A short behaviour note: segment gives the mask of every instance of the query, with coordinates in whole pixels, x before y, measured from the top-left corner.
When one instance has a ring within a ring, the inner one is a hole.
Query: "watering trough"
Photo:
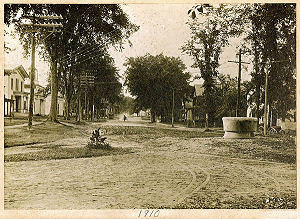
[[[257,131],[257,118],[249,117],[224,117],[222,118],[223,122],[223,128],[225,132],[224,136],[222,137],[227,138],[250,138],[254,137],[254,132]]]

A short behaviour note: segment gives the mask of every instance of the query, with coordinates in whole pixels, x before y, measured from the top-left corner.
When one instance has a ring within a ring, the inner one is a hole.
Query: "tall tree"
[[[234,29],[232,24],[229,28],[229,23],[232,23],[232,18],[223,19],[222,15],[229,11],[225,5],[221,4],[217,9],[208,4],[201,5],[194,6],[188,13],[192,14],[192,19],[187,23],[192,31],[191,38],[182,48],[183,51],[193,57],[194,63],[192,67],[200,69],[200,78],[203,78],[204,82],[203,87],[204,85],[204,109],[209,116],[209,121],[212,122],[215,120],[216,112],[216,106],[215,95],[216,89],[215,84],[219,73],[218,71],[220,55],[224,46],[228,44],[228,40],[231,35],[240,33],[239,29]]]
[[[253,59],[254,68],[251,81],[255,85],[252,90],[254,98],[249,99],[255,102],[255,116],[260,118],[262,107],[261,100],[263,96],[265,81],[265,73],[269,68],[269,80],[268,91],[269,95],[268,102],[269,107],[273,115],[277,115],[284,119],[290,109],[295,108],[295,91],[296,73],[295,68],[296,64],[296,4],[286,3],[278,4],[220,4],[216,7],[206,4],[198,5],[194,7],[189,11],[195,23],[193,25],[189,24],[192,31],[192,35],[191,39],[182,49],[196,59],[194,66],[199,68],[201,72],[201,76],[207,85],[206,81],[211,81],[214,76],[213,72],[206,68],[201,68],[203,62],[210,66],[213,59],[212,53],[209,60],[205,55],[210,53],[206,52],[210,47],[208,39],[213,36],[213,28],[209,28],[202,24],[211,22],[209,16],[213,15],[219,31],[219,35],[213,40],[222,42],[224,39],[226,45],[228,37],[240,37],[244,38],[244,43],[243,48],[249,49]],[[206,17],[206,21],[197,20],[201,15]],[[205,78],[203,71],[211,77]],[[211,34],[203,35],[210,30],[211,30]],[[222,50],[214,49],[215,53]],[[209,86],[205,85],[206,89],[209,90]],[[202,47],[196,46],[202,43]],[[197,43],[197,38],[200,43]]]
[[[281,3],[279,4],[255,4],[247,5],[248,11],[242,15],[243,17],[250,25],[246,32],[247,36],[245,39],[247,43],[250,43],[252,53],[254,56],[254,69],[252,73],[252,81],[255,85],[255,92],[254,90],[255,100],[256,115],[259,119],[261,115],[261,100],[265,85],[265,72],[269,70],[268,97],[268,104],[271,112],[269,115],[273,114],[273,119],[276,119],[277,115],[284,120],[289,110],[295,108],[295,96],[296,74],[295,75],[296,63],[296,5],[288,3]]]
[[[154,56],[147,54],[145,56],[128,58],[126,63],[124,65],[128,67],[125,72],[126,78],[125,84],[127,85],[131,94],[136,97],[137,104],[141,107],[151,110],[151,121],[155,122],[155,116],[161,116],[162,121],[170,121],[172,109],[173,95],[173,89],[174,91],[174,96],[175,108],[177,109],[181,107],[182,100],[189,89],[188,82],[190,74],[184,72],[186,67],[179,58],[165,56],[162,54]]]
[[[63,17],[63,31],[59,34],[53,34],[53,36],[49,36],[49,32],[39,29],[39,37],[37,42],[42,46],[44,58],[50,62],[52,79],[51,84],[52,93],[51,109],[49,119],[56,122],[57,117],[56,107],[59,78],[61,74],[57,69],[61,70],[63,65],[69,65],[78,62],[78,58],[86,61],[88,57],[92,57],[97,51],[97,49],[102,49],[108,45],[116,45],[117,48],[122,48],[125,39],[126,39],[139,28],[130,22],[128,17],[123,11],[119,5],[113,4],[100,4],[102,5],[92,4],[81,5],[75,4],[65,4],[61,5],[57,4],[5,4],[5,23],[8,25],[14,22],[13,18],[20,13],[22,18],[28,15],[59,15]],[[26,52],[30,48],[29,39],[29,35],[20,25],[17,29],[20,35],[20,39]],[[56,67],[59,62],[59,68]]]

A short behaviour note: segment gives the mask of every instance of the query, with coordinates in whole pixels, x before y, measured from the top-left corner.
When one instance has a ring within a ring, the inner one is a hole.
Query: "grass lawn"
[[[17,119],[9,118],[5,118],[4,121],[4,126],[10,126],[24,124],[28,123],[28,120],[24,118]]]
[[[4,126],[10,126],[24,124],[28,124],[28,117],[5,117],[4,120]],[[41,121],[46,120],[46,117],[38,116],[34,116],[33,119],[33,121],[37,121],[37,122]]]
[[[8,147],[25,145],[32,144],[43,143],[47,143],[66,138],[66,136],[72,137],[77,135],[79,134],[70,127],[57,123],[55,123],[47,121],[47,122],[38,125],[34,125],[31,130],[28,130],[27,126],[8,129],[5,129],[4,138],[4,147]]]
[[[112,155],[119,155],[128,153],[132,152],[128,149],[116,148],[111,148],[110,150],[98,149],[90,149],[86,147],[70,148],[57,147],[53,147],[53,148],[40,151],[37,152],[23,153],[9,155],[5,155],[4,159],[6,163],[7,162],[33,161],[43,160],[64,159],[80,158],[89,157],[96,157]]]

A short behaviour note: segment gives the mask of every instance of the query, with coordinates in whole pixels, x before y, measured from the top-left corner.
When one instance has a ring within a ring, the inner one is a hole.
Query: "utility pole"
[[[89,101],[87,96],[88,88],[93,87],[95,83],[94,81],[95,79],[94,73],[96,72],[88,71],[90,72],[81,73],[80,76],[80,86],[84,86],[85,92],[85,113],[84,117],[86,121],[88,118],[88,105],[90,105],[90,101]]]
[[[273,63],[290,62],[290,60],[280,60],[276,61],[273,61],[261,62],[257,64],[267,64],[265,79],[265,95],[264,112],[264,136],[268,135],[267,134],[267,117],[268,111],[267,107],[268,103],[268,81],[269,69],[272,67],[270,66],[272,62]]]
[[[267,96],[268,80],[268,70],[269,72],[268,66],[266,70],[265,86],[265,99],[264,114],[264,136],[268,135],[267,134],[267,108],[268,100],[267,102],[268,98]]]
[[[34,85],[35,77],[35,43],[36,45],[35,38],[35,32],[33,29],[32,34],[31,42],[32,46],[31,57],[31,64],[30,81],[30,91],[29,108],[28,125],[28,129],[31,129],[32,125],[33,113],[33,109],[34,95],[34,91],[35,83]]]
[[[51,31],[43,30],[46,32],[52,32],[50,33],[56,32],[55,28],[62,27],[62,24],[52,21],[57,20],[59,21],[63,18],[60,16],[44,16],[35,15],[31,16],[24,16],[20,19],[26,18],[31,20],[31,24],[22,24],[20,25],[30,27],[30,30],[24,32],[31,32],[32,34],[31,45],[32,43],[31,60],[30,83],[30,93],[29,108],[28,125],[28,129],[31,129],[33,116],[33,112],[34,94],[34,90],[35,86],[34,82],[35,78],[35,46],[36,48],[35,32],[37,32],[37,28],[53,28],[53,30]]]
[[[239,58],[238,62],[236,61],[227,61],[229,62],[238,63],[239,66],[238,71],[238,92],[237,96],[236,113],[236,117],[240,117],[240,93],[241,87],[240,89],[241,79],[241,65],[244,64],[251,64],[248,62],[242,62],[241,60],[242,50],[240,49],[238,54]]]
[[[240,91],[241,75],[241,48],[239,51],[239,61],[238,76],[238,91],[237,98],[236,113],[236,117],[239,117],[240,115]]]

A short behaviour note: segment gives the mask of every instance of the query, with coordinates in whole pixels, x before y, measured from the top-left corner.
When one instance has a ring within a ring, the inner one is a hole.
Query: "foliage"
[[[206,111],[209,111],[209,106],[216,108],[211,99],[213,95],[216,76],[218,75],[218,57],[223,46],[228,44],[228,37],[243,37],[244,41],[241,47],[243,52],[247,52],[253,56],[254,69],[252,73],[251,85],[249,85],[251,95],[249,105],[252,105],[255,111],[254,115],[259,118],[263,109],[262,103],[264,94],[265,73],[269,68],[268,103],[273,114],[285,119],[289,110],[295,108],[295,95],[296,73],[295,69],[296,57],[296,4],[286,3],[281,4],[220,4],[215,7],[209,4],[203,4],[194,6],[189,12],[193,20],[188,23],[192,31],[192,38],[182,47],[183,51],[191,55],[195,59],[194,67],[198,67],[201,72],[200,76],[205,80],[204,85],[207,92],[205,102],[211,103],[206,105]],[[214,53],[210,52],[211,47]]]
[[[188,12],[192,14],[192,20],[187,23],[192,31],[191,39],[182,47],[182,51],[193,57],[194,63],[192,67],[199,68],[201,74],[199,77],[204,79],[203,109],[209,116],[209,121],[214,122],[216,115],[216,110],[217,104],[215,100],[215,96],[218,96],[216,88],[216,80],[219,73],[218,71],[220,55],[224,46],[228,44],[228,40],[230,36],[241,34],[238,25],[233,25],[233,18],[227,15],[226,17],[223,15],[230,11],[226,5],[222,4],[217,8],[215,8],[208,4],[202,4],[194,7]],[[203,20],[197,19],[196,12],[199,12],[200,17]],[[204,8],[206,12],[204,13]]]
[[[118,71],[115,65],[114,60],[108,53],[105,53],[101,56],[95,57],[89,64],[85,66],[84,70],[82,72],[82,76],[86,73],[90,74],[96,77],[94,79],[94,84],[89,84],[86,86],[80,86],[79,79],[79,75],[75,83],[75,87],[77,92],[76,98],[81,98],[81,103],[85,103],[85,91],[86,93],[87,102],[88,106],[88,110],[92,112],[92,106],[93,104],[96,110],[100,110],[108,107],[108,105],[117,103],[120,99],[120,96],[122,85],[119,81],[119,76]],[[81,84],[85,81],[82,77],[82,79]],[[80,90],[81,88],[81,96],[79,96]]]
[[[265,75],[267,70],[269,74],[268,82],[268,104],[275,120],[277,114],[279,118],[285,118],[289,110],[295,108],[296,64],[296,8],[296,4],[286,3],[280,4],[247,4],[237,5],[232,8],[232,12],[242,19],[245,24],[241,27],[244,31],[245,41],[244,47],[253,55],[254,70],[251,73],[252,78],[251,80],[252,86],[250,102],[249,104],[254,106],[254,115],[260,119],[264,106],[261,104],[264,100]]]
[[[258,47],[257,45],[255,52],[257,57],[255,64],[258,65],[264,61],[271,61],[270,66],[262,66],[264,67],[263,71],[259,71],[259,66],[257,72],[253,73],[258,75],[258,77],[266,71],[269,70],[268,97],[268,102],[274,115],[278,114],[279,118],[286,118],[288,110],[295,108],[296,69],[296,4],[265,4],[263,5],[255,5],[254,10],[254,14],[251,14],[250,18],[253,25],[253,31],[255,35],[250,35],[249,37],[252,41],[254,47],[257,43],[262,46]],[[258,27],[260,31],[255,31]]]
[[[63,27],[60,33],[53,33],[49,34],[49,30],[39,28],[36,37],[38,43],[41,47],[42,54],[44,58],[52,63],[52,84],[51,88],[57,87],[56,77],[58,77],[62,74],[65,80],[65,83],[60,83],[65,87],[65,91],[68,95],[67,99],[70,99],[74,90],[72,82],[76,74],[78,79],[80,73],[85,67],[86,61],[93,62],[94,57],[106,51],[108,45],[115,45],[116,48],[121,49],[124,42],[132,33],[138,30],[138,27],[130,22],[128,17],[123,11],[119,5],[113,4],[35,4],[5,4],[5,23],[8,25],[15,24],[20,39],[27,54],[29,54],[31,35],[22,24],[26,15],[61,15],[63,18],[62,23]],[[58,74],[56,71],[57,60],[59,64]],[[58,93],[56,88],[53,95]],[[17,15],[21,19],[14,19]],[[71,84],[65,84],[69,80]],[[55,101],[51,101],[51,104],[55,104]],[[53,109],[57,107],[50,107]],[[51,110],[50,114],[53,114]]]
[[[219,94],[215,97],[216,99],[217,106],[216,107],[216,117],[218,121],[221,121],[222,117],[234,116],[236,115],[237,93],[237,83],[238,83],[236,78],[230,78],[229,74],[228,76],[223,75],[219,75],[218,79],[219,83],[217,87],[216,88],[216,93]],[[240,106],[241,116],[246,116],[247,106],[247,96],[249,92],[248,83],[244,81],[241,85],[241,99]]]
[[[138,113],[138,111],[136,111],[136,104],[134,98],[127,96],[122,95],[120,99],[120,103],[119,101],[120,107],[120,112],[125,112],[131,115],[131,114]]]
[[[153,122],[155,115],[161,116],[163,122],[170,119],[172,109],[173,89],[174,89],[175,108],[180,110],[184,96],[188,91],[188,80],[190,77],[190,73],[183,73],[186,67],[179,58],[165,56],[162,54],[155,56],[148,54],[147,55],[134,58],[132,57],[127,59],[126,63],[124,65],[128,67],[125,72],[126,78],[125,84],[128,86],[129,90],[133,96],[136,96],[136,100],[139,106],[151,110],[152,118]]]

